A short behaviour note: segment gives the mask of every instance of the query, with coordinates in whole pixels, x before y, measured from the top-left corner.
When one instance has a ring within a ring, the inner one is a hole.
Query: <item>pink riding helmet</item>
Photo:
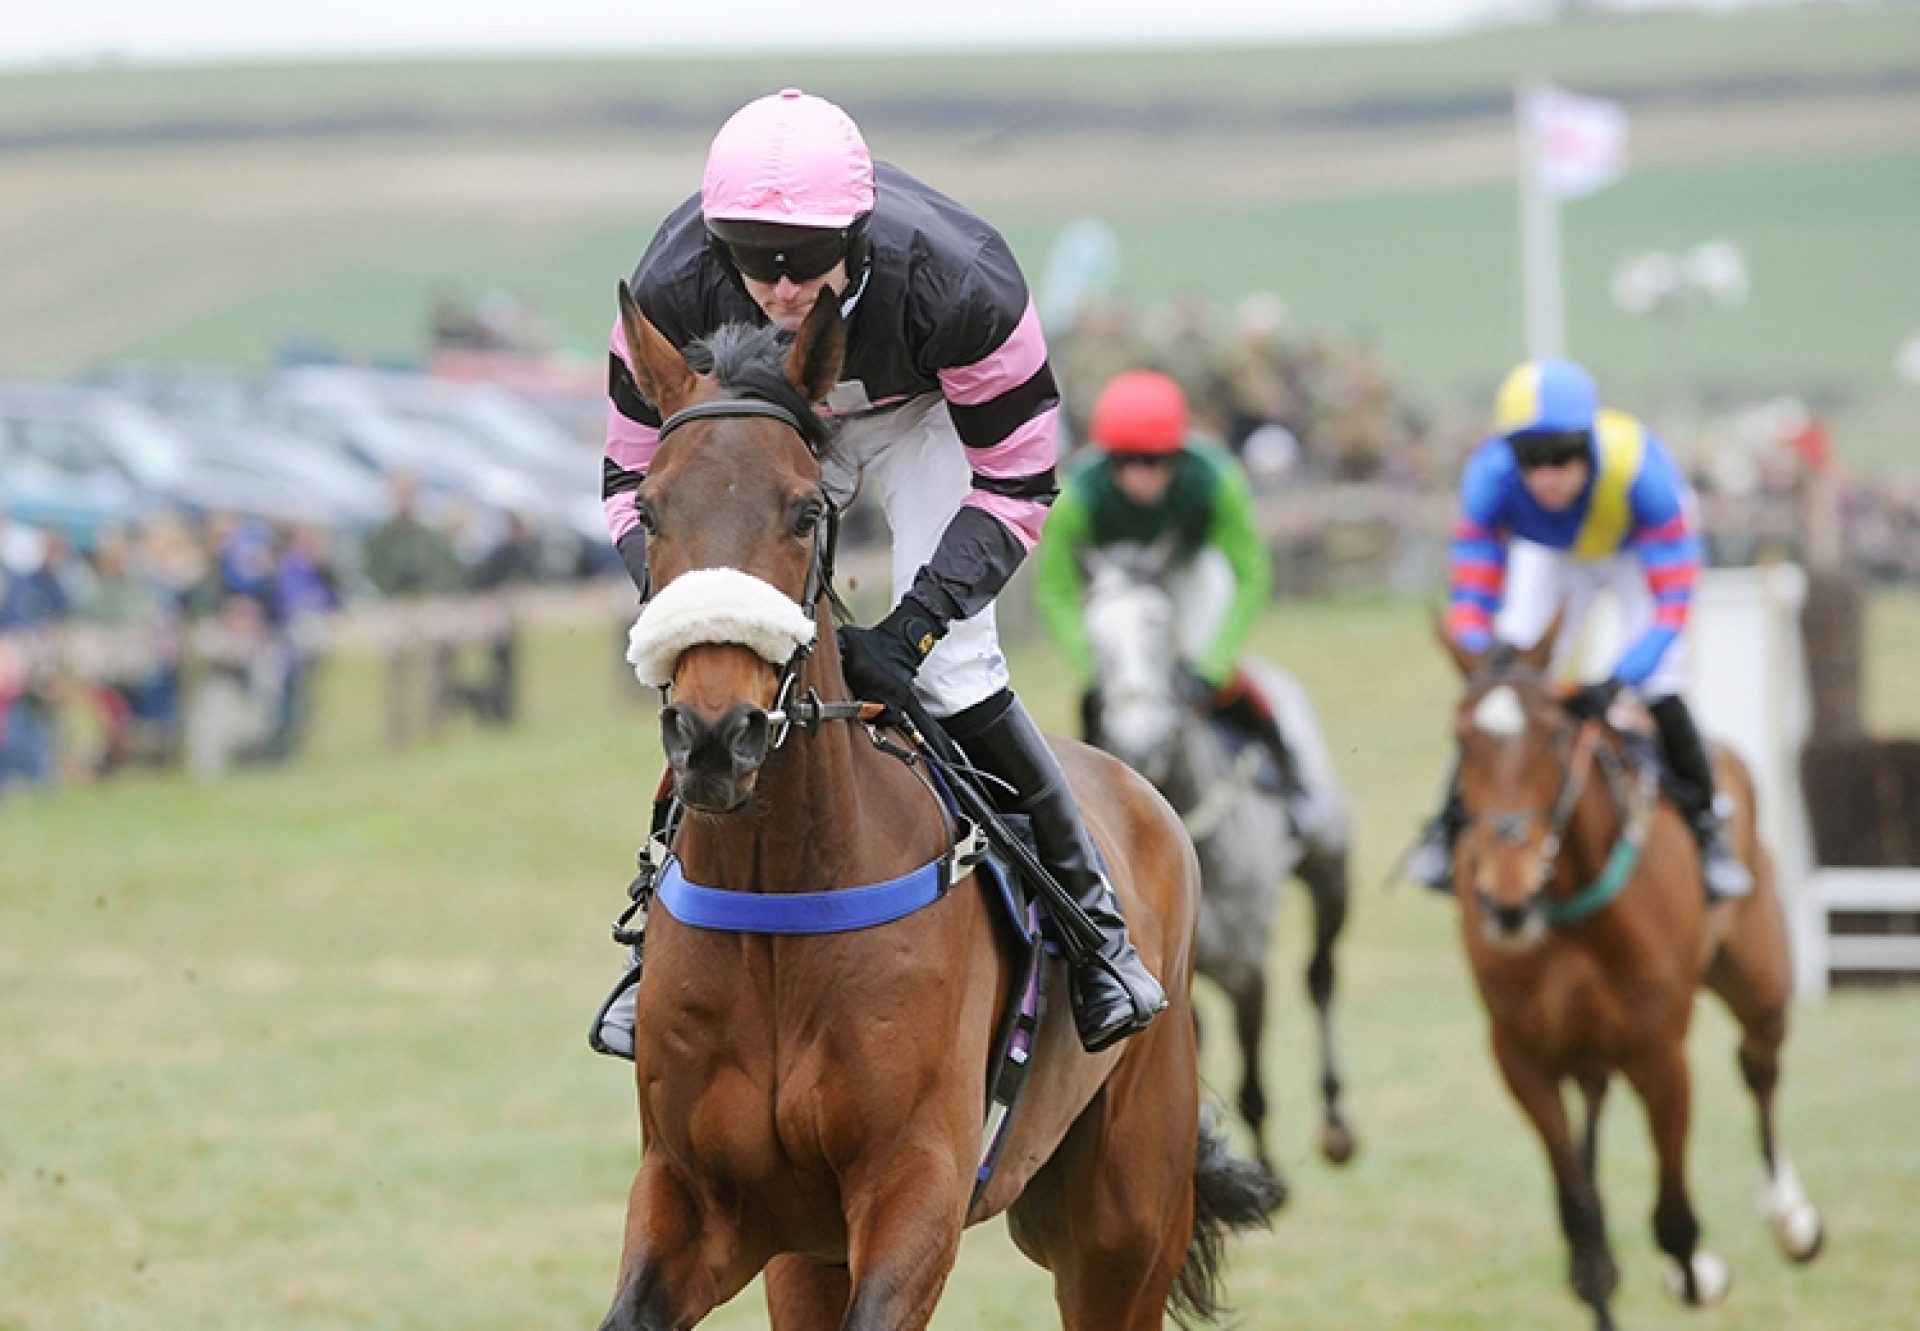
[[[743,221],[812,228],[842,228],[873,209],[875,196],[873,164],[860,130],[846,112],[832,102],[791,88],[746,104],[723,125],[712,142],[702,183],[702,213],[708,221]]]

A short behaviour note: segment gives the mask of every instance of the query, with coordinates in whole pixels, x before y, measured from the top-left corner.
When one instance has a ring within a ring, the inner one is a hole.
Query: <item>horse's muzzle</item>
[[[681,704],[672,704],[661,710],[662,746],[675,774],[677,792],[690,808],[707,813],[728,813],[744,805],[752,794],[754,779],[770,750],[771,724],[767,712],[758,706],[734,704],[715,718],[708,718]]]
[[[1480,912],[1487,937],[1495,942],[1510,943],[1528,942],[1544,930],[1545,922],[1543,894],[1535,893],[1517,903],[1503,903],[1483,889],[1478,894]]]

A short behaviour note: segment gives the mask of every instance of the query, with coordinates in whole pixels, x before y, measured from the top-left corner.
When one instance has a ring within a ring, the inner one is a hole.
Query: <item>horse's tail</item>
[[[1188,1251],[1167,1305],[1175,1320],[1190,1331],[1196,1324],[1216,1322],[1226,1310],[1221,1283],[1225,1239],[1236,1230],[1269,1227],[1272,1214],[1285,1198],[1284,1185],[1260,1164],[1231,1156],[1218,1122],[1218,1112],[1210,1106],[1203,1114],[1198,1139],[1194,1178],[1194,1217]]]

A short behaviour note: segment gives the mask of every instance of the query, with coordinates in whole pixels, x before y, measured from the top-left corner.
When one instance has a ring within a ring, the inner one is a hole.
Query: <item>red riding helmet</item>
[[[1089,429],[1090,440],[1105,454],[1164,455],[1178,452],[1188,439],[1189,411],[1186,396],[1178,383],[1167,375],[1149,370],[1133,370],[1118,375],[1107,384],[1096,401]]]

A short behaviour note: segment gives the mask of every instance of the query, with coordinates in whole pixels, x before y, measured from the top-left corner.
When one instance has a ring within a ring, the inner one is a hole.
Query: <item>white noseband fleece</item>
[[[783,666],[797,649],[814,641],[815,626],[795,601],[766,581],[736,569],[722,567],[693,571],[675,578],[650,599],[630,630],[627,657],[641,683],[661,687],[669,683],[680,656],[690,647],[702,644],[732,643],[747,647],[773,665]]]

